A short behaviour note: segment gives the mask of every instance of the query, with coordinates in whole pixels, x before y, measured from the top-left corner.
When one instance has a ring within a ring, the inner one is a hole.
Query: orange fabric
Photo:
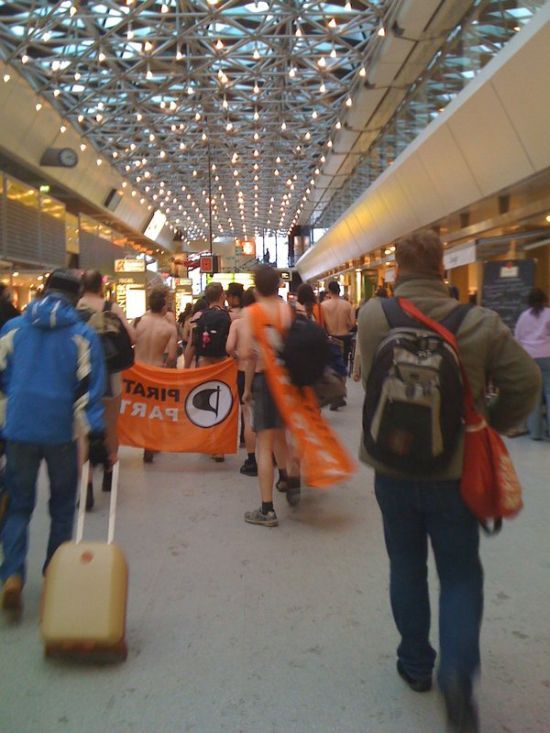
[[[165,452],[184,452],[214,454],[228,454],[237,452],[238,396],[236,382],[236,363],[231,359],[226,359],[219,363],[200,368],[183,370],[158,368],[138,363],[122,374],[122,399],[118,422],[119,440],[121,444]]]
[[[253,335],[259,347],[265,368],[266,379],[273,398],[288,430],[292,433],[297,445],[297,449],[301,464],[301,471],[306,483],[312,487],[323,488],[342,481],[349,477],[356,469],[356,465],[345,449],[336,435],[322,415],[313,389],[309,387],[300,389],[291,383],[283,364],[277,359],[269,341],[268,331],[271,325],[266,314],[260,303],[249,306],[252,321]]]
[[[324,328],[324,321],[322,309],[320,304],[316,302],[313,306],[313,315],[315,319],[315,320],[320,326]]]

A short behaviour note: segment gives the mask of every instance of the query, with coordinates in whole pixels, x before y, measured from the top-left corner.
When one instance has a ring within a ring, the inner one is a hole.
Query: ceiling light
[[[24,64],[26,64],[28,63],[30,59],[28,55],[25,53],[24,53],[21,58],[21,62]]]
[[[87,145],[85,143],[81,143],[80,145],[80,149],[83,153],[87,148]],[[123,185],[124,187],[124,184]]]
[[[321,68],[325,68],[326,66],[326,61],[324,57],[320,57],[320,58],[317,63],[317,65]]]
[[[103,62],[106,60],[106,56],[104,52],[102,51],[100,51],[98,55],[98,58],[99,62]]]
[[[77,71],[74,75],[74,79],[75,81],[79,81],[81,78],[81,74],[78,72]]]
[[[169,9],[167,4],[165,3],[163,3],[161,7],[161,13],[165,14],[169,12]]]
[[[6,83],[11,80],[9,79],[11,78],[9,73],[5,73],[3,76],[3,81]]]
[[[60,127],[60,133],[65,133],[67,128],[66,127],[63,123]]]
[[[224,49],[224,45],[220,38],[218,40],[215,45],[216,50],[222,50]]]
[[[346,101],[346,105],[347,107],[351,107],[353,103],[351,97],[348,97]]]
[[[287,129],[287,126],[285,121],[283,121],[281,125],[281,130],[284,131]]]
[[[385,37],[386,35],[385,29],[384,26],[381,26],[377,32],[377,35],[380,37]]]
[[[42,108],[42,104],[39,102],[37,102],[35,106],[36,111],[39,112]]]
[[[361,67],[359,74],[361,77],[365,77],[366,75],[366,71],[365,67]]]

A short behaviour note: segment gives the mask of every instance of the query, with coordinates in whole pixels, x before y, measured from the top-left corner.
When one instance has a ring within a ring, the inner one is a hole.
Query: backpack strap
[[[417,327],[419,322],[433,330],[437,330],[431,324],[438,323],[451,333],[456,334],[466,316],[473,306],[472,304],[459,304],[439,322],[429,319],[430,323],[413,317],[406,312],[400,304],[400,298],[397,297],[393,298],[381,299],[381,304],[390,328],[411,327]]]
[[[108,300],[105,300],[104,303],[103,308],[103,312],[108,312],[112,311],[112,305],[113,305],[112,301]]]

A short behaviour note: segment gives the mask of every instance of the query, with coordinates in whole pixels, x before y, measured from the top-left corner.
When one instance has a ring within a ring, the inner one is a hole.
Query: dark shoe
[[[411,690],[421,693],[431,690],[432,686],[432,681],[431,676],[424,678],[413,678],[406,672],[400,660],[397,660],[397,671],[401,678],[407,683]]]
[[[86,511],[90,511],[93,509],[95,501],[94,502],[93,486],[93,482],[88,482],[86,496],[86,500],[85,507]]]
[[[469,694],[457,684],[444,691],[444,698],[447,717],[447,730],[451,733],[479,733],[479,720],[476,706],[472,699],[471,694]]]
[[[143,462],[146,463],[153,463],[154,453],[154,451],[148,450],[144,450],[143,455]]]
[[[244,462],[240,469],[241,474],[254,477],[258,475],[258,469],[256,460],[250,460],[247,458]]]
[[[290,506],[297,506],[299,503],[301,495],[301,483],[299,477],[288,477],[286,484],[287,485],[286,496],[287,501]]]
[[[225,461],[225,456],[223,455],[213,455],[211,456],[215,462],[220,463]]]
[[[20,611],[22,610],[22,596],[23,582],[21,577],[17,575],[7,577],[3,585],[2,602],[2,609],[9,612]]]
[[[112,470],[108,471],[104,471],[102,485],[102,492],[110,493],[112,489]]]
[[[265,514],[262,512],[261,508],[254,511],[246,512],[244,516],[245,522],[270,527],[278,526],[278,519],[276,514],[274,511],[270,511]]]

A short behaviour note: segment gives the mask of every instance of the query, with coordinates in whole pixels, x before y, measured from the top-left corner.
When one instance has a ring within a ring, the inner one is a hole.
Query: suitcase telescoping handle
[[[86,497],[90,468],[89,461],[86,461],[82,468],[80,484],[80,495],[76,534],[75,540],[78,544],[82,541],[84,528]],[[117,461],[112,468],[112,487],[110,497],[110,503],[108,533],[107,544],[112,544],[114,540],[114,531],[115,525],[119,470],[119,462]]]

